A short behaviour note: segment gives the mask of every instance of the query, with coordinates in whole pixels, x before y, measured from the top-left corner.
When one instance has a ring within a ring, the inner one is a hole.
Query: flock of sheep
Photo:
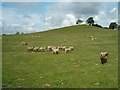
[[[53,53],[54,54],[59,54],[60,51],[65,51],[63,52],[67,53],[74,50],[74,47],[72,46],[66,47],[68,46],[49,46],[45,47],[27,47],[27,51],[32,52],[42,52],[49,51]],[[106,63],[108,58],[108,52],[101,52],[100,55],[100,59],[102,64]],[[28,43],[26,42],[22,42],[22,45],[28,45]]]
[[[45,47],[29,47],[28,46],[27,51],[32,52],[41,52],[50,51],[54,54],[59,54],[60,51],[65,51],[63,52],[67,53],[71,51],[73,51],[74,47],[73,49],[73,46],[68,47],[64,46],[49,46]]]
[[[54,54],[59,54],[60,51],[65,51],[63,52],[67,53],[74,50],[74,47],[72,46],[66,47],[68,46],[49,46],[45,47],[27,47],[27,51],[32,52],[42,52],[49,51],[53,53]],[[27,42],[22,42],[23,45],[28,45]]]

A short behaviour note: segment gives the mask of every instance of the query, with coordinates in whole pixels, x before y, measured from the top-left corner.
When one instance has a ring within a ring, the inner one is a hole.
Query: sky
[[[64,27],[69,26],[76,25],[76,20],[79,19],[84,20],[83,25],[87,19],[91,16],[94,18],[95,23],[99,24],[105,27],[108,27],[111,22],[118,22],[118,3],[116,2],[73,2],[69,1],[71,2],[5,2],[0,3],[0,12],[2,12],[2,14],[0,14],[0,33],[5,34],[15,34],[17,31],[21,33],[26,33],[39,32],[49,30],[51,29]]]

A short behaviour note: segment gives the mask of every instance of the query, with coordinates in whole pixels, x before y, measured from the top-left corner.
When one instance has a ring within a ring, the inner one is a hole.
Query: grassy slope
[[[98,28],[90,26],[86,26],[82,25],[84,26],[76,26],[63,28],[44,32],[31,34],[21,35],[9,35],[3,36],[3,86],[6,87],[35,87],[39,88],[45,86],[45,84],[49,84],[50,86],[48,87],[57,88],[66,88],[70,87],[79,88],[113,88],[117,87],[118,79],[118,43],[117,41],[118,37],[117,35],[118,31],[110,30],[105,30]],[[26,51],[27,46],[23,46],[21,44],[22,41],[26,41],[29,45],[28,46],[38,46],[59,45],[64,45],[69,46],[71,45],[75,47],[74,51],[66,54],[62,52],[61,51],[59,55],[54,55],[49,52],[45,52],[31,53]],[[108,63],[101,65],[99,58],[101,50],[102,51],[106,51],[110,54],[109,55]],[[90,38],[90,36],[93,36],[99,39],[92,41]],[[63,42],[65,38],[66,42]]]
[[[2,87],[2,36],[0,34],[0,90]]]

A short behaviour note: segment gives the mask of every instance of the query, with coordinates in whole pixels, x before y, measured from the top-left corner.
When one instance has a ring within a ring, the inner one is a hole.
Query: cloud
[[[114,8],[109,12],[112,13],[117,13],[117,8],[116,7]]]
[[[13,8],[17,9],[26,10],[37,9],[41,7],[42,8],[41,4],[37,2],[3,2],[3,6],[7,7],[8,8]]]
[[[0,20],[2,20],[4,25],[3,26],[3,32],[6,33],[14,33],[17,31],[29,33],[33,32],[46,30],[50,29],[57,28],[65,26],[75,25],[76,20],[79,19],[83,20],[85,22],[83,22],[84,24],[87,19],[87,18],[91,16],[94,18],[95,22],[103,26],[107,26],[109,25],[111,21],[117,21],[117,14],[118,12],[117,7],[111,7],[113,8],[105,7],[103,8],[103,3],[101,2],[72,2],[72,0],[69,2],[54,2],[50,3],[46,2],[37,2],[33,3],[27,2],[18,3],[20,2],[14,3],[4,3],[3,6],[3,18],[0,18]],[[108,7],[112,4],[108,3],[107,3]],[[104,5],[106,5],[106,4],[105,2]]]
[[[71,25],[75,25],[76,20],[80,18],[81,18],[85,21],[86,18],[88,18],[88,16],[93,16],[91,15],[97,14],[99,13],[98,9],[101,4],[102,3],[96,3],[90,2],[92,3],[88,2],[90,3],[86,2],[60,2],[58,3],[54,3],[53,5],[49,6],[48,10],[49,12],[47,13],[51,13],[49,15],[45,20],[46,27],[51,27],[51,28],[55,27],[59,27]],[[50,18],[50,19],[48,18],[49,16]]]
[[[24,33],[30,33],[36,31],[38,31],[38,29],[36,28],[34,23],[24,24],[20,24],[10,23],[12,24],[3,25],[2,28],[3,28],[2,32],[4,33],[13,34],[11,33],[16,33],[17,31],[21,33],[23,32]]]
[[[95,2],[58,2],[60,3],[56,3],[54,7],[56,7],[51,10],[55,13],[55,12],[59,13],[58,12],[66,14],[67,12],[67,14],[70,13],[74,14],[75,16],[79,18],[81,15],[89,15],[87,16],[91,15],[96,14],[100,11],[98,10],[100,5],[101,5],[101,3]]]
[[[63,26],[69,26],[77,24],[76,23],[77,18],[72,14],[69,14],[65,15],[65,17],[62,23]]]
[[[39,30],[40,32],[39,28],[41,26],[42,20],[41,22],[42,18],[41,20],[42,16],[41,15],[32,13],[18,13],[19,11],[19,9],[17,13],[14,9],[8,8],[3,8],[3,17],[2,24],[3,22],[2,28],[2,32],[5,33],[16,33],[17,31],[25,33],[29,33],[38,31]],[[39,27],[38,26],[39,23]]]
[[[60,3],[56,3],[54,7],[56,7],[52,9],[52,13],[57,16],[54,16],[54,21],[56,21],[56,17],[58,22],[59,21],[59,23],[65,24],[69,22],[66,16],[66,15],[71,14],[77,19],[79,19],[79,18],[83,20],[85,22],[88,17],[92,16],[94,18],[95,22],[103,26],[109,26],[109,25],[111,21],[116,21],[117,23],[118,15],[117,17],[118,13],[117,6],[114,6],[118,4],[116,3],[112,3],[106,2],[108,3],[98,2],[63,2],[65,3],[59,2]],[[58,19],[62,19],[64,21],[60,21]],[[63,15],[66,18],[62,18]],[[59,14],[56,14],[57,13]]]

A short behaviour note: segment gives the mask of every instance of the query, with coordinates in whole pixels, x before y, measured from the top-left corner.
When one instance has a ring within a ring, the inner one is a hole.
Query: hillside
[[[3,87],[12,88],[42,88],[46,87],[51,88],[117,88],[118,86],[118,35],[118,31],[116,30],[111,30],[99,28],[91,26],[82,25],[80,26],[74,26],[57,29],[47,31],[43,32],[39,32],[30,34],[12,35],[4,35],[2,38],[2,66],[3,72],[2,70],[3,76],[2,74],[3,80]],[[30,46],[48,46],[50,45],[56,46],[60,45],[73,46],[74,50],[71,52],[67,53],[61,52],[57,55],[52,54],[48,51],[44,52],[27,52],[27,47]],[[99,58],[102,51],[107,51],[109,54],[108,62],[103,65],[100,62]],[[28,44],[27,46],[23,46],[20,42],[27,42]],[[91,40],[91,36],[92,36],[97,39]]]

